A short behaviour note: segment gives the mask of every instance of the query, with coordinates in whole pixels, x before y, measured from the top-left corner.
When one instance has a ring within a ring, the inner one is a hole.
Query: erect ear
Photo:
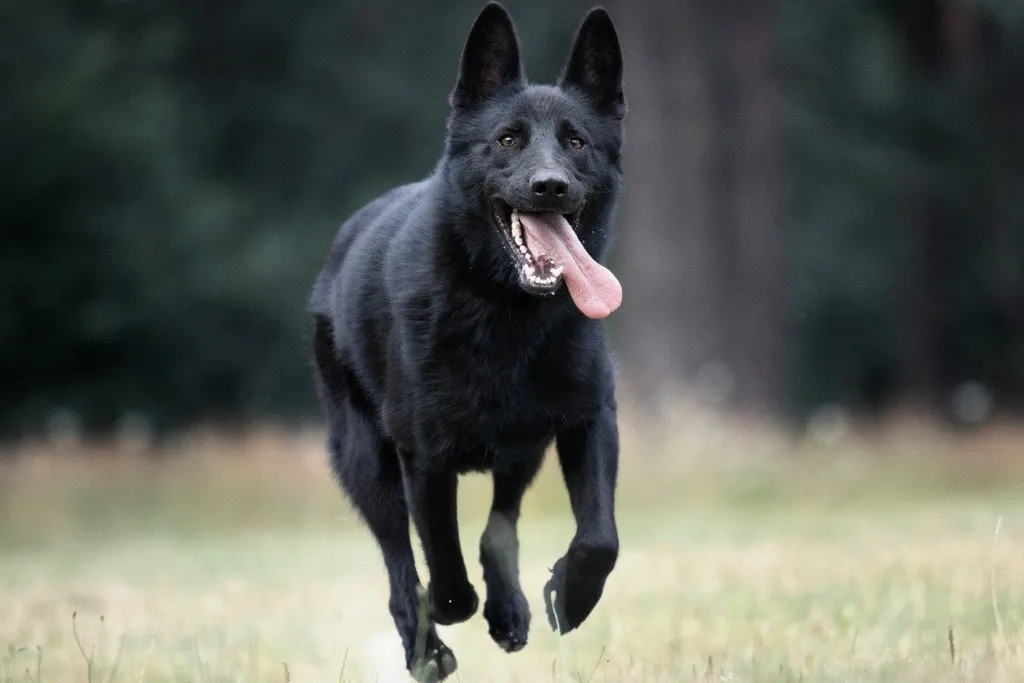
[[[459,79],[449,99],[451,106],[459,108],[471,107],[493,95],[508,85],[522,82],[522,72],[517,38],[511,18],[500,4],[491,1],[481,12],[471,29],[463,51]]]
[[[623,62],[618,36],[610,16],[603,8],[595,8],[589,12],[579,29],[569,58],[561,77],[560,86],[580,90],[600,112],[622,120],[626,110],[622,87]]]

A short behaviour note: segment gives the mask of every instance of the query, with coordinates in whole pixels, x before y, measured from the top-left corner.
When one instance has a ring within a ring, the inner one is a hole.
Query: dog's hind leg
[[[539,450],[537,454],[504,470],[498,470],[493,473],[494,494],[490,515],[480,542],[480,559],[487,591],[484,613],[492,639],[507,652],[516,652],[524,648],[527,642],[531,613],[519,581],[519,547],[517,527],[523,495],[535,477],[543,460],[543,450]]]
[[[377,434],[375,427],[354,411],[349,410],[343,425],[339,419],[332,424],[329,446],[334,467],[350,499],[372,532],[382,553],[390,585],[389,608],[403,643],[407,668],[419,681],[441,681],[455,671],[457,664],[453,653],[438,637],[434,624],[420,611],[418,591],[422,590],[410,541],[409,517],[403,493],[400,468],[394,448]]]
[[[453,654],[438,637],[434,625],[427,619],[420,619],[418,591],[422,589],[416,568],[409,533],[409,516],[403,492],[401,468],[393,444],[383,438],[370,416],[371,410],[358,386],[337,361],[331,323],[323,315],[315,318],[314,349],[317,371],[315,375],[317,390],[325,409],[329,432],[327,446],[332,467],[348,497],[373,534],[383,556],[390,584],[389,608],[403,644],[407,669],[421,681],[441,681],[455,671],[457,664]]]

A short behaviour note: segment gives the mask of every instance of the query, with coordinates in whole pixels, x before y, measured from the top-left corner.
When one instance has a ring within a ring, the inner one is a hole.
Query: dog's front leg
[[[408,507],[422,544],[430,576],[429,593],[430,619],[438,625],[449,625],[466,621],[477,611],[479,601],[476,593],[469,581],[459,539],[457,515],[457,476],[454,472],[430,470],[421,465],[417,458],[403,455],[402,460],[404,485]]]
[[[616,564],[619,547],[614,508],[614,498],[617,479],[619,447],[615,408],[607,406],[596,418],[583,425],[558,434],[557,439],[558,454],[577,527],[576,533],[565,556],[559,559],[545,588],[545,602],[550,626],[564,634],[578,627],[589,615],[601,597],[606,579]]]

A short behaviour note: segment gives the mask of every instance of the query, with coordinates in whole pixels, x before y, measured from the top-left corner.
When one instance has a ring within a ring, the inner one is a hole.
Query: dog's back
[[[336,286],[350,251],[354,243],[363,233],[372,233],[373,237],[364,248],[382,251],[384,238],[393,233],[402,217],[404,207],[417,200],[425,184],[421,181],[396,187],[378,197],[358,210],[343,223],[329,249],[325,264],[316,278],[308,308],[312,314],[330,319],[335,313],[337,301]]]

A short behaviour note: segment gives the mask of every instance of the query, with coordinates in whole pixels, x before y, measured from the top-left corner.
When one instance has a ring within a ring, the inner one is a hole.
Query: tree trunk
[[[626,94],[630,107],[626,156],[627,189],[620,250],[626,293],[622,317],[626,383],[643,398],[656,399],[662,390],[682,389],[747,412],[766,413],[778,408],[781,273],[778,221],[779,136],[771,44],[773,3],[763,0],[746,0],[729,12],[710,0],[641,0],[623,11],[623,39],[626,50]]]
[[[623,40],[626,56],[627,138],[624,158],[627,185],[620,236],[625,291],[622,319],[623,358],[629,372],[624,382],[646,406],[654,408],[662,394],[693,374],[722,347],[722,312],[719,307],[711,228],[706,201],[705,158],[709,142],[705,63],[701,40],[700,15],[693,1],[638,0],[621,9]]]
[[[783,282],[779,212],[780,144],[777,92],[774,69],[773,22],[774,3],[769,0],[744,0],[735,5],[728,40],[731,73],[736,94],[731,161],[733,165],[734,249],[731,284],[734,294],[730,313],[729,352],[737,381],[734,403],[740,410],[757,414],[768,414],[778,406],[779,396],[781,316],[780,306]]]

